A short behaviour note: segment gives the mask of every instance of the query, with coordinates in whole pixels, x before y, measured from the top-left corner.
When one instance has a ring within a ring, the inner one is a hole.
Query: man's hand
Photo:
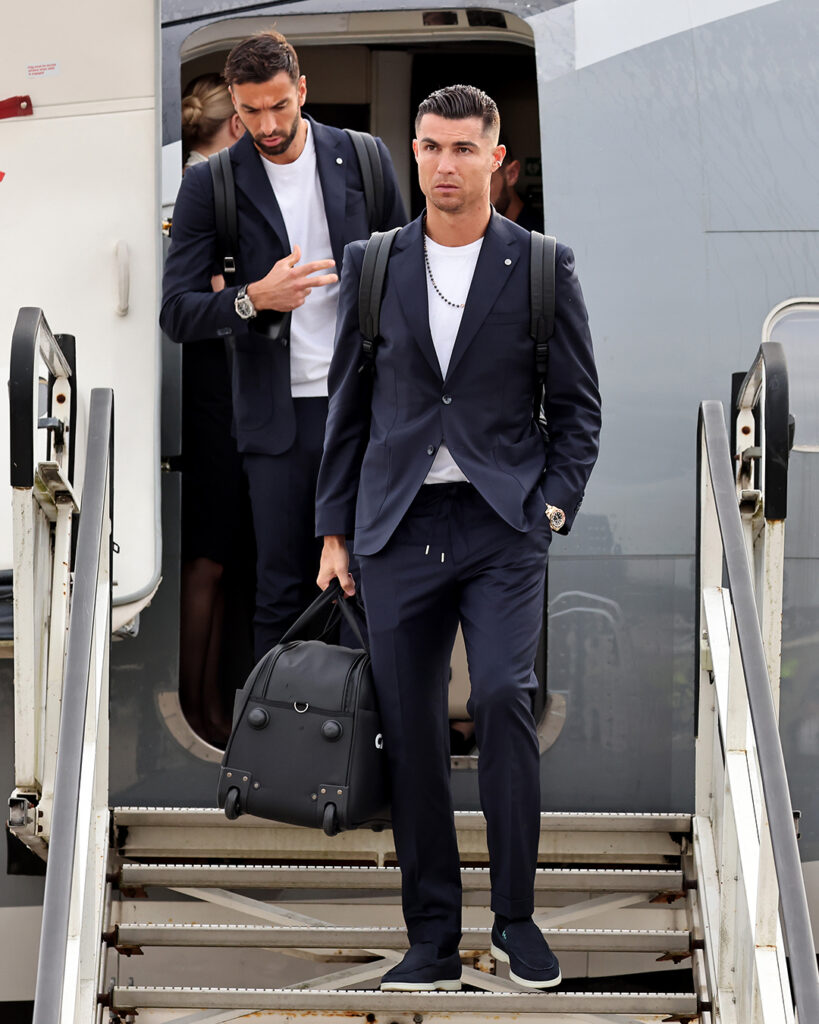
[[[248,285],[247,294],[257,310],[273,310],[281,312],[289,312],[303,305],[313,288],[321,287],[337,282],[339,277],[335,273],[316,276],[308,276],[335,266],[334,260],[323,260],[310,262],[297,266],[301,257],[300,247],[296,245],[291,254],[276,262],[264,278]]]
[[[338,579],[345,594],[352,597],[355,593],[355,584],[352,576],[349,572],[349,559],[345,537],[341,535],[325,536],[320,562],[320,568],[316,583],[321,590],[325,590],[334,578]]]

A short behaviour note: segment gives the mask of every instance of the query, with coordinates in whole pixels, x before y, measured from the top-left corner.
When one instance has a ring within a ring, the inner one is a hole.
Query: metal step
[[[564,1015],[569,1013],[650,1015],[655,1014],[693,1016],[697,1011],[697,999],[693,993],[594,993],[563,991],[522,994],[518,992],[394,993],[366,990],[318,990],[143,987],[113,987],[110,1008],[120,1013],[147,1008],[180,1009],[233,1009],[317,1012],[328,1010],[338,1014],[414,1013],[427,1017],[430,1013],[463,1014],[465,1020],[479,1019],[483,1014],[506,1020],[510,1014],[545,1014]]]
[[[380,865],[396,861],[392,831],[355,830],[330,838],[320,830],[287,825],[248,816],[230,822],[221,810],[196,808],[119,808],[113,809],[115,846],[123,856],[138,858],[175,858],[182,849],[188,859],[271,859],[271,850],[277,859],[369,863]],[[668,865],[680,857],[679,836],[690,834],[691,815],[673,814],[542,813],[540,823],[539,859],[547,863],[610,863],[640,865]],[[485,862],[488,858],[483,813],[465,811],[454,814],[459,846],[464,862]]]
[[[127,890],[151,886],[174,887],[217,887],[233,889],[309,889],[400,890],[401,881],[400,870],[396,867],[309,865],[286,866],[235,864],[148,864],[126,863],[120,869],[120,889]],[[535,874],[535,891],[606,892],[680,892],[683,885],[682,871],[647,869],[636,870],[626,869],[542,868]],[[489,868],[461,868],[461,878],[464,891],[489,890]]]
[[[397,927],[286,927],[230,924],[209,925],[189,924],[122,924],[117,927],[112,945],[119,947],[168,946],[195,947],[258,947],[282,949],[295,948],[377,948],[403,950],[409,946],[405,929]],[[654,952],[674,954],[689,954],[690,938],[688,931],[660,930],[568,929],[544,930],[544,934],[553,949],[559,952]],[[485,951],[489,949],[490,928],[467,928],[462,932],[461,949]]]
[[[122,955],[145,950],[145,973],[132,985],[111,989],[110,1008],[122,1014],[139,1009],[149,1022],[164,1021],[163,1012],[196,1011],[193,1019],[233,1020],[232,1013],[256,1012],[275,1021],[307,1016],[322,1023],[342,1015],[358,1019],[438,1022],[510,1019],[519,1014],[534,1022],[567,1021],[580,1014],[693,1015],[698,1007],[695,993],[570,991],[571,979],[554,992],[529,992],[487,972],[490,930],[480,918],[467,922],[461,944],[465,959],[465,981],[478,990],[455,993],[386,993],[350,985],[373,985],[407,947],[407,933],[395,917],[368,921],[366,904],[399,904],[401,884],[390,832],[357,831],[330,838],[320,832],[252,818],[231,822],[215,810],[130,808],[115,811],[115,844],[120,854],[119,885],[124,897],[142,897],[146,888],[171,888],[266,923],[222,922],[203,923],[194,910],[174,925],[174,914],[139,912],[152,922],[120,923],[106,939]],[[680,836],[690,833],[689,815],[542,814],[540,838],[540,861],[561,866],[538,868],[534,881],[540,900],[570,901],[544,933],[556,952],[585,961],[613,956],[618,971],[663,956],[676,962],[690,956],[691,938],[677,920],[622,929],[618,920],[602,921],[603,928],[572,927],[590,915],[574,910],[576,898],[599,913],[628,901],[651,907],[657,894],[670,902],[683,894]],[[486,862],[485,818],[479,812],[458,812],[456,822],[462,859],[472,865]],[[220,988],[219,983],[256,983],[259,974],[217,971],[251,950],[269,951],[278,973],[263,975],[269,984],[286,984],[283,988]],[[304,893],[319,901],[338,901],[360,908],[347,924],[313,917],[313,909],[297,913],[277,905],[305,899]],[[461,870],[465,902],[488,903],[490,872],[484,865]],[[316,967],[312,982],[289,963],[347,963],[341,970]],[[178,969],[156,976],[149,966],[178,956]],[[215,987],[177,987],[185,978]],[[201,968],[217,956],[213,971]],[[196,900],[172,906],[196,907]],[[273,898],[276,906],[257,902]]]
[[[689,833],[691,828],[691,815],[670,813],[542,812],[540,816],[541,831],[567,830],[578,831],[655,832]],[[201,827],[230,829],[255,828],[285,830],[296,827],[247,815],[235,821],[228,820],[223,811],[217,808],[151,807],[115,807],[112,812],[115,826],[167,826],[170,818],[180,827]],[[481,811],[456,811],[454,816],[457,831],[485,830],[485,818]]]

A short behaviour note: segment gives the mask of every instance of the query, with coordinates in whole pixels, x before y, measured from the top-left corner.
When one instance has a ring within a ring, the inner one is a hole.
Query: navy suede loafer
[[[382,991],[429,991],[434,990],[457,991],[461,989],[461,962],[458,952],[441,958],[434,943],[418,943],[411,947],[401,962],[391,969],[383,976],[380,987]]]
[[[541,989],[557,986],[562,979],[558,961],[536,924],[530,919],[519,921],[510,921],[502,930],[496,921],[493,926],[491,938],[491,953],[497,960],[510,964],[510,979],[523,986]]]

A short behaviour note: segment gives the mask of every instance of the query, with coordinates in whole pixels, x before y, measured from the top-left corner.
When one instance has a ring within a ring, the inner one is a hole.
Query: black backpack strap
[[[548,369],[548,343],[554,332],[555,302],[555,275],[556,239],[532,230],[530,240],[530,334],[536,344],[536,368],[538,380],[538,389],[535,398],[536,418],[541,419],[546,377]]]
[[[383,222],[384,218],[385,189],[384,176],[380,151],[372,135],[350,129],[345,129],[355,149],[363,182],[369,229],[372,234]]]
[[[379,340],[380,324],[380,312],[388,263],[393,242],[400,228],[394,228],[387,231],[373,233],[366,245],[359,286],[359,327],[364,340],[362,346],[364,360],[360,369],[369,368],[374,370],[375,350]]]
[[[238,235],[238,223],[233,173],[228,149],[223,149],[217,153],[209,155],[208,161],[213,183],[215,224],[219,259],[226,286],[230,286],[236,283],[237,260],[239,248]]]

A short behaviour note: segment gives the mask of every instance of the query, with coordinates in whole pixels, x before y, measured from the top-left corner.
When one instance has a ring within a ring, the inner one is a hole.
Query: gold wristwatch
[[[559,531],[565,524],[566,520],[566,516],[564,511],[558,507],[548,504],[545,506],[545,514],[549,522],[551,530],[555,532]]]

